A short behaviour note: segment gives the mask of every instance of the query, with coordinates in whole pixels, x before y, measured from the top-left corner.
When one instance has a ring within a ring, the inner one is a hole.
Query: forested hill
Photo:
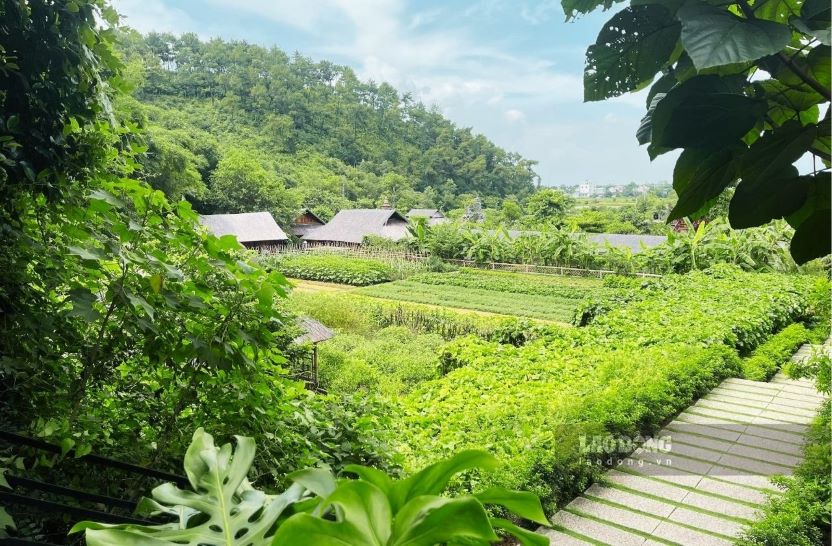
[[[457,126],[441,114],[385,83],[361,82],[350,68],[241,42],[201,41],[194,35],[140,34],[130,31],[121,37],[120,48],[126,66],[125,77],[133,89],[132,96],[120,101],[118,111],[145,128],[148,147],[144,177],[174,199],[185,195],[203,212],[237,212],[267,209],[285,221],[298,208],[307,206],[326,217],[344,206],[374,207],[387,197],[398,209],[433,206],[449,209],[461,206],[475,194],[484,197],[525,196],[534,190],[534,162],[502,149],[484,137]]]

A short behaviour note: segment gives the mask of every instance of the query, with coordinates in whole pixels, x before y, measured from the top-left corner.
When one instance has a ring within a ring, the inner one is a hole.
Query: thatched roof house
[[[587,240],[593,243],[604,246],[608,244],[613,247],[622,248],[628,248],[634,253],[641,252],[643,248],[651,248],[662,244],[667,241],[667,236],[632,234],[614,234],[601,233],[597,234],[587,234]]]
[[[256,248],[261,246],[276,245],[288,242],[288,236],[278,225],[269,212],[256,212],[250,213],[204,215],[199,217],[200,223],[209,229],[215,236],[234,235],[240,243],[249,248]]]
[[[305,235],[302,240],[312,243],[336,243],[361,244],[366,236],[376,236],[398,241],[408,236],[408,220],[392,209],[346,209],[339,212],[325,225]]]
[[[292,232],[296,237],[301,237],[325,225],[325,222],[322,220],[309,209],[303,209],[293,221]]]
[[[447,221],[447,219],[442,212],[437,209],[419,209],[413,208],[405,216],[410,220],[420,217],[427,218],[427,225],[436,225]]]

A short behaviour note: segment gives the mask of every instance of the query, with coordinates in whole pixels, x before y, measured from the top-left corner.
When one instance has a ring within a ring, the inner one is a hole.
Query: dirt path
[[[303,293],[314,293],[323,292],[327,293],[344,292],[354,290],[356,287],[350,285],[346,285],[334,283],[322,282],[288,278],[295,291]]]

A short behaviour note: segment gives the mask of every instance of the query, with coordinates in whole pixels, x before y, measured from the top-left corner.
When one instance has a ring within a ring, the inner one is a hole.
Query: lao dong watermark
[[[642,466],[648,462],[652,464],[669,466],[673,465],[670,457],[665,455],[672,452],[672,439],[670,435],[655,437],[646,437],[639,435],[630,437],[626,436],[609,434],[600,434],[598,435],[583,435],[579,437],[580,444],[579,448],[583,464],[610,467],[625,465],[626,466]],[[630,459],[629,455],[638,449],[639,457]]]

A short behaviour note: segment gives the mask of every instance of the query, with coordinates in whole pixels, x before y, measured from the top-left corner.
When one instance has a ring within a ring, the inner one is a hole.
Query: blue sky
[[[129,25],[141,31],[194,32],[206,39],[216,36],[297,51],[316,60],[326,59],[352,67],[363,80],[386,81],[429,104],[435,104],[458,125],[471,127],[500,145],[539,162],[537,169],[545,185],[575,184],[588,180],[596,183],[657,182],[671,179],[674,154],[668,154],[651,163],[633,135],[644,112],[644,92],[600,103],[582,103],[582,75],[584,52],[610,14],[599,12],[567,24],[557,0],[473,0],[467,1],[399,0],[114,0],[114,5]]]

